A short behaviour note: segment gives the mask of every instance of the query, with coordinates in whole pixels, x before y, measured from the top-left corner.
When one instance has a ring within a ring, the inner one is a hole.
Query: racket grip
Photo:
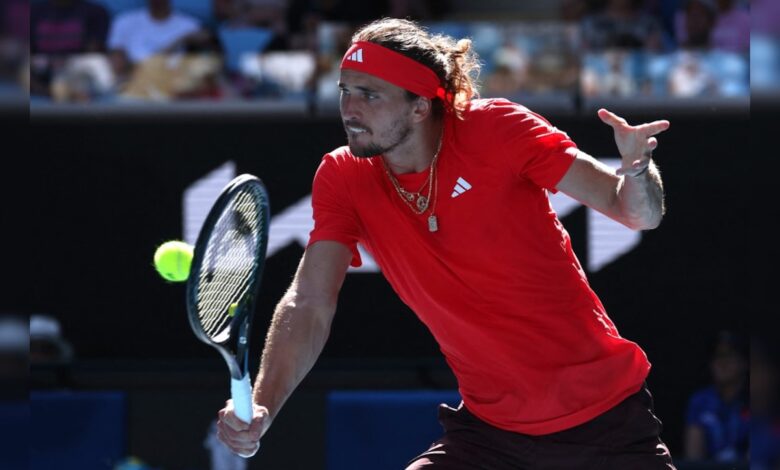
[[[252,388],[248,372],[242,379],[235,379],[231,378],[231,394],[234,406],[235,413],[238,418],[247,423],[251,423],[253,414],[252,393]]]

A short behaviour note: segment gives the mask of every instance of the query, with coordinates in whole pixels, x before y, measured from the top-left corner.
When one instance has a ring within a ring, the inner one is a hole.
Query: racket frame
[[[251,401],[251,385],[248,367],[249,357],[249,338],[251,323],[263,271],[267,249],[270,220],[270,208],[267,190],[260,179],[250,174],[243,174],[236,177],[227,184],[213,204],[201,228],[195,246],[191,269],[186,288],[186,302],[190,326],[198,339],[216,349],[224,359],[229,369],[231,377],[231,391],[237,415],[246,422],[251,421],[252,414]],[[247,185],[251,185],[262,194],[259,215],[263,229],[260,238],[260,246],[255,252],[257,266],[255,272],[253,285],[249,287],[235,310],[228,328],[229,333],[224,340],[217,341],[205,332],[200,322],[197,301],[200,273],[208,244],[218,221],[236,194],[244,189]]]

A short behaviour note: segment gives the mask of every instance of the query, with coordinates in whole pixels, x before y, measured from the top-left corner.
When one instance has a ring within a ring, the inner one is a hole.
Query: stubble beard
[[[350,152],[356,157],[367,158],[386,154],[395,149],[408,140],[408,138],[411,133],[411,127],[400,119],[394,122],[391,132],[393,135],[393,143],[384,146],[376,143],[371,143],[361,146],[349,143]]]

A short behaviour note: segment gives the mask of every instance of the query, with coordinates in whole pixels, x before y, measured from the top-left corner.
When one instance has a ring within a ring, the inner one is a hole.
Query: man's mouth
[[[368,132],[366,128],[360,126],[350,125],[345,125],[346,130],[351,133],[354,134],[360,134]]]

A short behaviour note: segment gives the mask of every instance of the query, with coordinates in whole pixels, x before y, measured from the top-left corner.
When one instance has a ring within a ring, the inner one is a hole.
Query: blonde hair
[[[352,37],[352,43],[363,41],[372,42],[404,55],[430,68],[439,78],[446,93],[444,101],[434,100],[434,113],[440,116],[446,109],[451,110],[458,118],[462,119],[464,111],[473,97],[478,97],[476,80],[479,74],[480,66],[476,53],[472,50],[470,38],[457,40],[447,35],[432,35],[425,29],[413,21],[402,19],[384,18],[375,21],[359,29]],[[413,97],[417,96],[408,92]]]

